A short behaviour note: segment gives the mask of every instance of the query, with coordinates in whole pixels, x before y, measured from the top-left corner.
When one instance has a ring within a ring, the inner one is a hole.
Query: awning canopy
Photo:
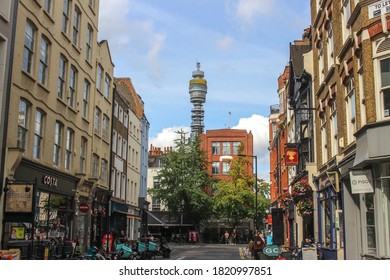
[[[365,125],[366,128],[359,132],[356,136],[356,154],[353,168],[361,168],[367,166],[373,162],[380,161],[388,161],[390,158],[390,146],[388,143],[388,139],[390,139],[390,122],[382,122],[369,125]]]

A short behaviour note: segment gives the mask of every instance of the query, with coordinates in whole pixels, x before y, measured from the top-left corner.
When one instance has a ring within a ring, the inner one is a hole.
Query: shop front
[[[390,120],[384,121],[365,125],[356,135],[356,155],[349,173],[349,180],[345,181],[343,187],[346,193],[347,205],[349,205],[348,212],[345,218],[346,228],[346,259],[390,259],[390,147],[387,140],[390,139]],[[353,224],[356,227],[349,227]]]
[[[328,169],[318,177],[317,183],[318,185],[317,197],[318,213],[318,240],[321,245],[322,258],[326,260],[335,260],[343,258],[344,243],[343,236],[343,211],[342,198],[339,186],[339,176],[338,171]]]
[[[103,237],[106,234],[110,231],[109,224],[109,205],[111,198],[111,192],[107,190],[96,187],[94,197],[92,204],[91,230],[91,235],[90,239],[91,241],[91,245],[95,246],[100,247],[102,243]]]
[[[43,258],[42,252],[37,256],[38,252],[35,250],[39,242],[41,247],[49,240],[55,238],[63,240],[73,240],[74,195],[79,179],[70,175],[49,168],[23,158],[15,171],[13,179],[7,181],[6,195],[4,217],[3,245],[5,249],[12,248],[16,248],[21,250],[21,258]],[[13,210],[14,205],[18,203],[26,204],[26,201],[18,202],[14,198],[31,197],[31,210]]]

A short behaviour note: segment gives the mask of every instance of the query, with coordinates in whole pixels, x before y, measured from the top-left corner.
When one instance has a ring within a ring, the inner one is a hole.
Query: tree
[[[244,166],[251,163],[249,157],[238,157],[234,160],[232,160],[227,180],[221,180],[216,184],[213,198],[214,200],[214,212],[217,217],[225,219],[229,226],[233,227],[240,224],[245,219],[255,217],[256,190],[255,192],[255,176],[249,175]],[[257,185],[258,191],[258,214],[269,208],[269,185],[262,179],[258,179]],[[243,151],[243,147],[241,146],[238,151],[239,155]]]
[[[171,153],[165,154],[162,158],[162,169],[158,172],[159,187],[155,188],[150,191],[154,198],[160,199],[168,209],[170,216],[178,216],[182,214],[191,218],[194,224],[199,224],[200,221],[209,217],[212,210],[212,198],[207,194],[207,190],[211,184],[211,178],[208,173],[207,166],[206,155],[200,148],[200,141],[198,137],[191,140],[186,139],[186,134],[182,131],[177,131],[177,133],[181,137],[175,140],[175,147]]]

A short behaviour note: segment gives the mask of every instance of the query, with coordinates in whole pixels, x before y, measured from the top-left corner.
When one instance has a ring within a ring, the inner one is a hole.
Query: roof
[[[130,78],[114,78],[114,84],[116,85],[116,89],[126,98],[129,103],[130,110],[141,120],[144,116],[144,108],[142,100],[140,96],[138,95]]]

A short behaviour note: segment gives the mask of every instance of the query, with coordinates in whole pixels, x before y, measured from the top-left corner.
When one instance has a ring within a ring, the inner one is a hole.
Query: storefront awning
[[[165,222],[160,219],[155,215],[152,212],[145,210],[148,215],[148,226],[164,226],[164,227],[168,226]]]

